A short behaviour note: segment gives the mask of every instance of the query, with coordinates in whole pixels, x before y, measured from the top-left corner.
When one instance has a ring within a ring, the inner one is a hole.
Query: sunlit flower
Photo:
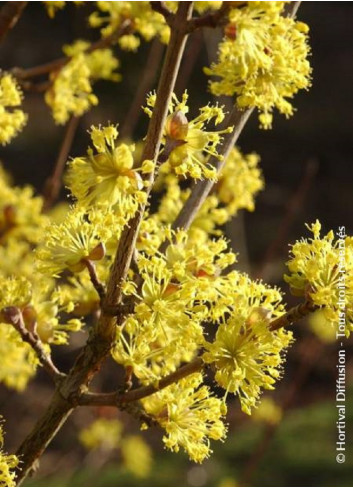
[[[229,128],[219,131],[207,131],[205,126],[213,120],[216,125],[220,124],[226,115],[221,107],[209,105],[201,108],[199,116],[189,121],[186,116],[189,110],[187,105],[188,96],[187,92],[185,92],[180,103],[174,94],[169,108],[170,114],[167,119],[164,133],[165,135],[165,150],[169,155],[167,164],[174,170],[176,174],[197,179],[205,178],[216,179],[217,173],[215,168],[208,163],[208,157],[213,156],[222,161],[222,156],[218,154],[217,149],[218,144],[223,140],[222,135],[233,130]],[[151,94],[147,99],[147,106],[144,111],[150,116],[155,102],[155,95]]]
[[[308,60],[309,50],[307,33],[308,29],[307,25],[282,15],[285,2],[247,2],[246,6],[231,10],[225,39],[220,43],[217,62],[205,70],[207,74],[218,77],[220,81],[213,81],[210,85],[211,91],[216,95],[235,95],[237,104],[240,108],[257,107],[260,112],[259,120],[262,127],[266,129],[271,127],[273,109],[276,108],[287,117],[292,116],[294,109],[289,101],[300,89],[307,89],[310,85],[311,68]]]
[[[17,466],[19,462],[18,458],[14,455],[8,455],[2,451],[3,443],[4,442],[3,435],[3,430],[0,425],[0,486],[5,487],[16,487],[15,478],[15,474],[14,470]]]
[[[21,105],[22,97],[22,92],[14,79],[10,74],[3,74],[0,78],[0,144],[5,145],[8,143],[21,131],[27,120],[27,115],[18,107]]]
[[[226,434],[226,428],[222,420],[224,409],[222,401],[211,395],[209,388],[201,383],[203,377],[199,374],[195,374],[180,381],[146,399],[143,403],[146,411],[152,415],[165,430],[166,434],[163,439],[165,447],[177,453],[182,447],[194,462],[200,463],[211,454],[210,439],[217,440],[223,440]]]
[[[147,195],[143,191],[144,184],[139,172],[133,168],[133,155],[134,145],[118,144],[115,141],[118,135],[116,128],[111,125],[103,128],[92,126],[90,134],[95,151],[89,147],[87,157],[78,157],[69,162],[69,167],[66,179],[67,185],[80,205],[88,207],[95,203],[113,206],[117,215],[126,220],[135,213],[139,204],[145,201]]]
[[[313,238],[299,240],[291,247],[291,256],[287,264],[290,273],[284,276],[285,280],[289,283],[293,294],[309,297],[314,304],[322,309],[328,322],[332,324],[344,323],[344,331],[348,337],[353,329],[353,240],[343,232],[335,237],[333,230],[321,237],[321,225],[318,220],[307,228],[313,233]]]

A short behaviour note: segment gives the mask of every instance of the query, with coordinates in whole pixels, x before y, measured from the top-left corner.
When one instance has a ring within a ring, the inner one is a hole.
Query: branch
[[[58,197],[59,195],[62,184],[62,176],[68,157],[78,125],[79,119],[78,117],[72,116],[66,127],[66,130],[62,144],[52,175],[46,180],[44,191],[44,211],[51,207]]]
[[[318,309],[319,307],[314,304],[308,299],[305,302],[293,307],[283,315],[277,318],[270,323],[270,330],[275,331],[279,329],[290,325],[299,320]]]
[[[146,95],[149,92],[156,77],[164,49],[164,47],[159,40],[155,39],[152,43],[148,56],[145,67],[138,85],[137,89],[130,107],[124,119],[122,126],[119,131],[119,137],[122,139],[127,139],[132,135],[141,114],[141,106],[144,104]]]
[[[89,274],[91,282],[93,285],[99,296],[101,301],[103,301],[105,297],[105,289],[104,285],[99,279],[97,273],[96,268],[94,264],[91,260],[85,258],[84,262]]]
[[[121,408],[125,404],[138,401],[155,393],[192,374],[201,371],[205,366],[201,357],[199,356],[192,361],[180,367],[174,372],[161,379],[156,383],[151,384],[123,393],[118,391],[107,393],[96,393],[88,392],[83,394],[78,401],[79,405],[84,406],[113,406]],[[275,319],[270,323],[269,328],[272,332],[279,329],[290,325],[296,321],[315,311],[318,307],[312,304],[309,300],[292,308],[280,317]]]
[[[9,1],[0,9],[0,42],[4,40],[10,29],[11,29],[15,26],[21,15],[28,2],[26,1]]]
[[[37,355],[42,367],[45,369],[55,382],[62,380],[65,376],[62,372],[61,373],[53,363],[50,355],[45,350],[39,337],[35,331],[32,332],[27,329],[24,322],[22,313],[18,307],[5,307],[1,312],[7,322],[11,324],[21,336],[22,340],[30,345]]]
[[[139,225],[145,207],[141,207],[134,218],[129,223],[122,234],[117,252],[108,283],[107,294],[97,327],[91,329],[87,342],[77,357],[73,366],[67,376],[58,386],[49,406],[30,434],[18,449],[18,453],[21,458],[21,464],[17,471],[16,483],[19,485],[27,476],[51,440],[73,410],[78,404],[80,398],[87,388],[96,373],[109,355],[115,339],[116,325],[123,318],[119,315],[118,319],[104,313],[105,306],[116,306],[120,301],[122,293],[120,287],[122,281],[128,272],[134,248]],[[185,21],[191,16],[192,2],[180,2],[171,34],[158,87],[156,104],[149,125],[142,159],[157,160],[160,144],[169,104],[183,52],[187,35],[185,31]],[[152,172],[149,176],[150,186],[153,182],[154,176]]]
[[[204,179],[206,180],[199,181],[195,184],[190,195],[173,224],[173,229],[183,228],[184,229],[188,229],[192,223],[197,213],[207,197],[214,185],[214,180]],[[217,170],[219,172],[222,168],[229,154],[254,109],[248,109],[244,111],[240,111],[238,108],[234,107],[229,117],[224,125],[226,127],[233,126],[233,133],[225,134],[221,151],[223,158],[222,162],[215,157],[211,157],[210,162]],[[162,247],[161,251],[165,251],[166,243]]]
[[[173,17],[174,17],[173,13],[171,12],[163,1],[151,1],[150,4],[151,8],[156,12],[162,15],[168,25],[171,25]]]
[[[288,2],[284,7],[284,16],[289,16],[287,17],[295,18],[297,12],[300,6],[301,2],[302,1],[290,1],[292,2]]]
[[[174,88],[187,37],[185,30],[185,21],[190,17],[192,9],[192,2],[180,2],[174,21],[162,71],[158,86],[155,106],[150,121],[147,133],[145,146],[141,160],[157,160],[165,123],[168,111],[168,107]],[[107,288],[107,293],[105,305],[109,307],[115,306],[121,301],[122,295],[121,286],[129,271],[140,224],[145,210],[145,205],[141,205],[135,216],[131,219],[123,231],[116,254]],[[151,172],[148,176],[149,187],[146,189],[149,196],[154,180],[154,172]],[[101,333],[111,335],[109,328],[106,332],[102,331]]]
[[[70,61],[72,57],[65,56],[41,65],[26,69],[20,68],[13,68],[12,73],[21,81],[46,74],[53,71],[57,71]],[[103,49],[108,47],[114,43],[123,35],[127,34],[131,28],[131,20],[125,19],[116,31],[109,36],[102,38],[96,42],[91,44],[84,52],[84,54],[88,54],[98,49]]]
[[[110,406],[121,407],[128,403],[133,403],[151,395],[192,374],[202,370],[204,366],[201,356],[197,358],[179,368],[174,372],[161,379],[157,384],[152,384],[135,389],[125,393],[120,393],[119,391],[108,393],[84,393],[80,398],[78,403],[82,406]]]
[[[188,32],[192,32],[198,29],[206,27],[214,28],[218,27],[227,20],[228,14],[230,10],[236,6],[248,3],[246,2],[232,2],[224,1],[221,7],[217,10],[209,14],[203,16],[190,19],[187,26]]]
[[[198,181],[194,186],[189,197],[172,225],[173,229],[183,228],[187,230],[192,223],[197,213],[213,187],[214,181],[206,179],[202,181]],[[225,135],[220,153],[224,158],[220,162],[216,157],[211,157],[210,162],[217,170],[219,174],[231,150],[237,141],[254,108],[251,108],[241,111],[235,106],[225,124],[225,127],[233,126],[233,132]],[[290,2],[285,11],[285,15],[289,17],[294,17],[299,7],[300,2]],[[159,249],[162,253],[166,250],[168,243],[164,242]]]

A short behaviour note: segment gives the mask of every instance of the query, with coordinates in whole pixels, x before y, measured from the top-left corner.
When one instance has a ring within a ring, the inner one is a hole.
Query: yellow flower
[[[119,68],[120,64],[118,59],[114,55],[112,49],[107,48],[94,50],[91,52],[87,52],[91,44],[90,42],[83,40],[77,40],[71,45],[64,45],[63,50],[64,54],[69,57],[73,57],[83,53],[85,62],[85,63],[89,70],[89,78],[94,81],[99,79],[115,81],[121,81],[121,76],[115,70]]]
[[[258,166],[259,158],[255,153],[244,155],[235,147],[227,159],[211,192],[201,207],[192,223],[189,232],[189,237],[194,241],[206,242],[210,235],[221,235],[222,231],[218,229],[233,217],[239,210],[244,208],[250,211],[254,210],[254,197],[264,186],[261,170]],[[163,185],[165,192],[160,199],[158,211],[150,217],[155,220],[164,224],[172,224],[190,194],[190,189],[183,190],[176,175],[171,174],[168,167],[162,167],[157,184],[157,191]]]
[[[200,463],[211,454],[210,439],[221,440],[225,438],[226,428],[222,419],[224,411],[224,407],[221,400],[211,395],[209,388],[202,384],[202,374],[194,374],[156,393],[143,401],[146,411],[152,415],[165,430],[166,434],[163,439],[166,448],[177,453],[181,447],[187,452],[191,460]]]
[[[139,42],[137,35],[140,35],[144,40],[149,41],[157,36],[164,44],[168,43],[170,32],[169,26],[167,25],[163,16],[157,13],[152,10],[149,2],[124,2],[97,1],[96,3],[98,10],[92,13],[89,18],[89,24],[95,28],[101,28],[101,33],[103,37],[110,36],[119,29],[124,22],[130,19],[131,30],[135,38],[133,42],[135,50]],[[120,45],[123,49],[131,50],[131,43],[121,42]]]
[[[48,15],[50,18],[54,18],[57,11],[62,9],[65,7],[66,3],[65,1],[43,1],[44,6],[45,5]]]
[[[16,487],[15,478],[15,474],[13,470],[19,463],[18,458],[14,455],[8,455],[2,451],[3,441],[4,443],[3,434],[3,430],[0,425],[0,487]]]
[[[222,1],[198,1],[196,2],[195,3],[195,11],[199,13],[200,14],[202,14],[209,10],[215,10],[219,9],[222,5]]]
[[[190,121],[187,120],[186,115],[189,110],[187,105],[188,96],[187,92],[185,92],[180,103],[174,94],[169,109],[170,114],[167,119],[164,133],[165,139],[165,151],[169,156],[167,163],[174,171],[178,175],[200,179],[205,178],[216,179],[217,173],[214,167],[208,163],[208,156],[214,156],[220,160],[223,158],[217,152],[217,146],[222,140],[222,134],[232,131],[232,127],[222,131],[208,131],[204,128],[212,119],[217,126],[223,121],[225,115],[223,109],[217,106],[205,106],[200,109],[200,115]],[[151,94],[147,99],[147,106],[144,111],[150,116],[155,102],[155,95]]]
[[[263,422],[267,424],[274,425],[279,424],[282,418],[283,413],[281,407],[270,397],[264,397],[259,404],[258,408],[254,411],[253,415],[253,419],[256,421]]]
[[[141,436],[133,435],[135,436],[124,437],[121,444],[121,448],[124,468],[130,472],[130,473],[139,478],[146,478],[150,474],[152,466],[152,452],[150,448],[146,443]]]
[[[239,209],[246,209],[249,211],[254,211],[254,197],[259,191],[263,189],[264,185],[261,171],[258,165],[260,158],[254,153],[243,155],[237,148],[233,148],[230,153],[221,171],[215,188],[215,192],[221,203],[225,205],[230,215],[235,215]]]
[[[51,107],[55,121],[59,124],[63,124],[69,119],[70,115],[80,116],[89,110],[92,105],[98,105],[98,98],[92,92],[92,87],[90,81],[90,71],[87,65],[83,54],[78,54],[71,59],[59,72],[55,72],[51,73],[52,85],[45,95],[45,101]]]
[[[22,240],[32,243],[37,243],[41,236],[44,225],[47,223],[47,218],[41,214],[42,210],[43,201],[41,197],[34,197],[32,188],[28,186],[23,188],[15,187],[11,187],[4,176],[0,175],[0,184],[1,188],[0,199],[0,243],[4,244],[11,240],[21,241]]]
[[[257,107],[260,112],[260,126],[266,129],[271,128],[273,108],[276,108],[287,117],[291,116],[294,110],[292,104],[287,100],[294,96],[299,90],[309,88],[311,77],[311,68],[307,58],[310,53],[308,42],[308,28],[305,24],[282,16],[285,2],[266,2],[247,2],[246,6],[231,10],[229,18],[230,23],[226,30],[226,37],[219,45],[218,61],[204,71],[208,74],[220,78],[220,80],[211,82],[210,87],[212,93],[216,95],[236,95],[236,103],[240,108]]]
[[[59,71],[53,72],[51,74],[52,85],[45,94],[46,103],[52,108],[54,120],[59,124],[63,124],[68,120],[71,115],[80,116],[86,112],[94,105],[98,105],[98,98],[93,92],[92,83],[100,79],[115,81],[119,81],[122,77],[115,71],[119,66],[119,62],[115,57],[111,49],[106,48],[94,50],[88,53],[90,43],[83,40],[78,40],[71,45],[64,46],[63,51],[70,59]]]
[[[313,238],[299,240],[292,246],[290,259],[287,263],[289,274],[284,276],[285,280],[289,283],[293,294],[309,297],[314,304],[322,309],[328,322],[337,324],[344,319],[345,326],[344,330],[348,337],[353,329],[353,239],[345,234],[337,234],[336,239],[332,230],[324,236],[320,237],[321,225],[318,220],[307,228],[313,233]]]
[[[95,203],[113,206],[118,216],[126,221],[135,213],[139,204],[145,201],[147,195],[143,191],[144,183],[137,169],[133,169],[133,145],[121,144],[117,145],[115,141],[119,133],[113,125],[102,128],[92,126],[90,135],[96,152],[89,148],[87,157],[78,157],[69,162],[69,167],[66,177],[66,183],[79,204],[88,207]]]
[[[122,229],[116,220],[112,219],[113,216],[103,209],[94,209],[93,207],[89,213],[80,208],[73,208],[67,215],[65,221],[59,224],[53,223],[47,227],[43,242],[37,250],[36,254],[38,263],[38,269],[49,276],[57,276],[62,272],[67,269],[74,273],[80,272],[86,268],[86,260],[98,261],[104,258],[106,250],[106,246],[111,238],[114,238],[115,244]]]
[[[20,132],[27,121],[27,115],[19,108],[14,109],[12,108],[20,106],[22,99],[22,92],[17,85],[13,77],[9,74],[5,74],[0,77],[0,144],[5,145],[8,143]]]
[[[88,427],[82,430],[79,435],[79,439],[83,446],[88,450],[100,449],[106,451],[110,451],[119,448],[121,443],[121,437],[123,426],[119,420],[115,419],[108,419],[100,418],[91,423]]]
[[[35,374],[39,362],[37,357],[32,348],[29,344],[23,342],[19,334],[12,325],[0,322],[0,332],[1,336],[0,349],[0,355],[2,360],[0,364],[0,382],[4,383],[9,388],[19,391],[23,391],[26,387],[29,381]]]
[[[292,342],[292,333],[284,330],[270,331],[269,324],[271,319],[283,313],[283,305],[281,305],[281,295],[278,290],[269,288],[261,283],[253,282],[245,275],[229,274],[228,294],[233,296],[231,302],[226,303],[230,312],[224,322],[218,327],[214,341],[206,344],[206,352],[203,357],[206,362],[214,365],[216,382],[228,392],[238,394],[242,409],[246,414],[251,414],[251,408],[255,407],[262,389],[273,389],[273,385],[281,374],[281,365],[283,361],[283,353]]]

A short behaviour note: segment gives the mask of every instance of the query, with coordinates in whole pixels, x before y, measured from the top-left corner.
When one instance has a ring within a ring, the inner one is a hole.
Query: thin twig
[[[190,195],[173,224],[173,229],[188,229],[192,223],[197,213],[212,189],[214,184],[212,180],[206,179],[196,183],[193,188]],[[225,127],[233,126],[233,133],[226,134],[219,152],[223,156],[223,160],[221,161],[214,157],[210,158],[210,163],[216,168],[217,172],[220,172],[231,150],[237,141],[246,123],[254,109],[251,108],[241,112],[237,107],[234,107],[225,124]],[[294,17],[301,2],[290,2],[285,11],[285,15],[289,17]],[[161,246],[160,251],[164,252],[168,244],[166,241]],[[223,2],[226,4],[232,2]]]
[[[26,327],[24,322],[22,313],[19,308],[10,306],[2,309],[1,313],[9,324],[13,326],[20,335],[23,341],[29,344],[36,353],[41,364],[55,382],[63,379],[65,375],[57,369],[52,360],[50,355],[46,352],[38,335],[35,331],[29,331]]]
[[[314,305],[310,300],[306,300],[306,301],[298,305],[293,307],[283,315],[270,322],[270,330],[275,331],[281,328],[291,325],[295,322],[299,320],[318,309],[318,306]]]
[[[180,367],[174,372],[161,379],[155,383],[122,393],[118,391],[107,393],[95,393],[87,392],[82,395],[78,402],[80,405],[103,406],[119,406],[128,403],[138,401],[153,394],[190,375],[203,369],[205,365],[200,355],[190,362]],[[274,319],[269,325],[270,331],[275,331],[279,329],[290,325],[294,322],[306,316],[317,309],[311,302],[307,301],[294,307],[278,318]]]
[[[194,35],[189,38],[187,46],[187,51],[188,55],[184,59],[180,70],[178,75],[175,89],[175,93],[179,96],[183,92],[188,85],[191,76],[197,60],[201,51],[203,44],[203,36],[201,31],[197,31]]]
[[[60,150],[52,175],[47,180],[45,184],[43,193],[44,197],[44,210],[49,209],[57,199],[59,195],[62,184],[62,176],[72,145],[78,125],[79,118],[73,115],[67,124],[65,133]]]
[[[116,325],[122,318],[115,318],[102,312],[97,327],[91,329],[87,342],[78,355],[71,370],[56,391],[48,407],[31,432],[20,446],[17,452],[21,457],[21,465],[16,469],[17,481],[18,486],[25,479],[40,456],[76,406],[82,394],[87,388],[96,373],[110,354],[116,335]],[[186,40],[185,23],[191,14],[192,2],[180,2],[169,42],[157,91],[156,105],[151,118],[147,134],[143,158],[157,161],[163,130],[167,114],[169,102],[174,88],[176,75],[178,71]],[[130,221],[129,226],[123,231],[118,250],[108,283],[107,299],[104,305],[111,306],[117,305],[121,296],[121,280],[125,278],[129,269],[140,222],[144,210],[142,207],[137,215]],[[154,175],[150,174],[150,183],[152,186]]]
[[[9,31],[15,26],[28,2],[26,1],[8,1],[0,10],[0,42],[4,40]]]
[[[99,296],[101,301],[103,301],[105,297],[105,293],[106,293],[104,284],[99,280],[94,262],[88,259],[84,259],[86,260],[83,260],[89,274],[91,282],[93,285]]]
[[[164,47],[158,39],[152,41],[151,46],[144,70],[139,81],[138,87],[130,107],[124,119],[124,121],[119,131],[119,135],[121,139],[125,139],[131,137],[138,122],[141,114],[141,106],[144,104],[146,95],[151,89],[154,81],[156,77],[164,49]]]
[[[197,358],[179,368],[174,372],[161,379],[156,383],[145,386],[123,393],[118,391],[109,393],[85,393],[80,397],[79,402],[80,405],[99,406],[114,406],[118,407],[127,403],[136,402],[157,392],[167,387],[192,374],[202,370],[204,366],[201,356]]]
[[[162,15],[164,18],[167,24],[170,25],[173,18],[173,14],[167,7],[165,2],[161,1],[151,1],[150,4],[151,8],[156,12]]]
[[[301,1],[290,1],[292,2],[288,2],[284,7],[284,16],[289,16],[287,17],[295,18],[296,15],[301,3]]]
[[[206,27],[214,28],[219,27],[222,23],[226,22],[230,9],[248,2],[223,2],[221,8],[213,12],[200,17],[197,17],[190,19],[187,26],[188,32],[192,32],[198,29]]]
[[[141,160],[148,160],[157,161],[163,130],[167,116],[169,103],[173,92],[177,75],[184,50],[187,37],[185,30],[185,22],[191,16],[192,8],[192,2],[180,2],[177,12],[174,17],[173,26],[164,64],[158,86],[155,106],[150,121],[147,133],[143,154]],[[141,205],[134,217],[130,221],[123,231],[120,239],[107,288],[107,292],[105,304],[109,307],[116,305],[121,301],[122,295],[122,291],[121,286],[127,275],[130,268],[140,224],[145,210],[145,205]],[[155,177],[154,172],[151,172],[147,177],[149,185],[146,191],[149,196]],[[112,335],[109,329],[101,334]]]

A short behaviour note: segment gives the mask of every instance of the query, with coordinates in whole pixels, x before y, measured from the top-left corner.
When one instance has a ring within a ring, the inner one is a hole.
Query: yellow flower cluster
[[[2,451],[4,441],[3,432],[2,426],[0,426],[0,487],[16,487],[15,480],[15,475],[13,469],[16,468],[19,462],[18,458],[14,455],[8,455]]]
[[[88,149],[87,156],[74,158],[70,161],[66,179],[68,186],[76,200],[75,205],[58,220],[52,220],[45,230],[41,242],[36,251],[37,267],[47,278],[57,277],[64,272],[66,279],[56,289],[53,296],[60,308],[79,317],[95,311],[99,306],[99,298],[88,275],[89,267],[94,266],[99,280],[105,282],[114,256],[122,230],[130,218],[136,211],[140,203],[145,202],[146,196],[142,174],[151,166],[142,164],[141,168],[133,169],[133,145],[116,144],[118,133],[115,126],[93,127],[90,132],[93,148]]]
[[[143,478],[148,477],[151,472],[153,459],[152,456],[152,450],[142,437],[137,435],[131,435],[123,438],[121,446],[123,465],[126,470],[138,478]]]
[[[121,36],[118,41],[121,48],[134,51],[137,49],[140,43],[140,35],[144,40],[149,41],[157,36],[163,43],[168,43],[170,32],[169,26],[165,22],[164,17],[151,9],[150,2],[143,1],[135,2],[123,2],[98,1],[96,3],[98,10],[92,13],[89,18],[89,23],[91,27],[100,28],[103,37],[107,37],[118,31],[125,21],[130,20],[131,26],[131,33]]]
[[[215,125],[221,124],[225,116],[223,109],[217,106],[206,106],[201,108],[199,116],[190,121],[187,120],[186,115],[190,108],[187,106],[188,96],[187,92],[184,92],[180,103],[174,93],[169,108],[170,115],[167,119],[164,134],[164,150],[168,155],[167,167],[172,169],[178,175],[200,179],[205,178],[216,179],[217,175],[215,168],[210,165],[208,161],[208,156],[214,156],[222,161],[222,156],[217,153],[217,146],[222,140],[222,135],[232,131],[231,127],[221,131],[207,131],[205,126],[213,120]],[[150,94],[147,99],[147,106],[144,110],[150,117],[156,100],[155,94]],[[161,171],[167,171],[165,168]]]
[[[214,364],[216,372],[215,377],[218,384],[226,390],[226,394],[229,392],[238,394],[242,409],[246,414],[251,414],[251,409],[256,406],[262,389],[273,389],[273,385],[280,376],[284,353],[293,340],[291,332],[283,330],[271,331],[269,327],[270,320],[284,313],[281,294],[277,289],[270,288],[261,283],[251,281],[247,276],[232,272],[227,276],[229,296],[224,298],[224,303],[231,312],[218,327],[214,341],[206,343],[206,352],[203,357],[205,362]],[[221,303],[216,306],[221,307]]]
[[[336,237],[333,231],[324,236],[320,236],[321,225],[318,220],[307,228],[313,233],[313,238],[298,241],[292,246],[290,259],[287,264],[290,273],[284,277],[290,285],[293,295],[306,296],[317,306],[321,308],[328,322],[337,326],[343,324],[343,330],[348,337],[353,330],[353,241],[352,237],[347,236],[344,228],[339,230]]]
[[[243,155],[237,148],[233,148],[230,153],[220,173],[216,186],[215,193],[230,215],[234,217],[239,209],[245,209],[249,211],[254,211],[254,196],[264,187],[264,183],[261,170],[259,166],[260,157],[254,153]]]
[[[98,104],[98,98],[93,92],[92,83],[100,79],[115,81],[119,81],[122,77],[115,71],[119,66],[119,62],[115,57],[111,49],[99,49],[89,52],[90,42],[79,40],[72,45],[64,46],[63,51],[70,58],[68,62],[60,69],[51,73],[51,86],[45,94],[46,103],[52,108],[54,120],[59,124],[64,124],[71,115],[80,116],[89,110],[91,106]]]
[[[226,427],[222,419],[225,411],[221,400],[211,395],[209,388],[202,384],[203,379],[201,374],[195,374],[154,394],[143,402],[146,411],[152,415],[165,430],[166,434],[163,439],[166,447],[177,453],[181,447],[187,452],[191,460],[200,463],[212,453],[209,439],[218,440],[224,439],[226,434]]]
[[[261,171],[258,165],[259,157],[253,153],[244,156],[238,149],[234,148],[227,159],[210,194],[197,214],[191,226],[189,233],[190,238],[196,241],[200,240],[204,242],[208,239],[209,235],[221,235],[221,230],[217,229],[231,219],[241,209],[254,210],[254,198],[264,185]],[[165,192],[161,198],[157,212],[151,216],[150,225],[152,225],[151,220],[165,224],[172,224],[190,194],[190,189],[183,190],[176,175],[170,174],[169,167],[162,167],[160,176],[155,189],[159,191],[164,188]]]
[[[135,307],[134,314],[127,319],[123,327],[118,333],[117,342],[112,355],[118,363],[130,368],[142,383],[148,383],[172,371],[183,361],[191,360],[198,348],[204,343],[203,322],[216,317],[217,310],[214,306],[223,292],[224,279],[219,274],[235,261],[234,253],[227,252],[227,244],[225,240],[209,241],[205,247],[203,243],[190,242],[186,233],[180,231],[172,236],[176,243],[169,245],[165,257],[158,254],[150,255],[145,252],[140,253],[137,264],[143,283],[141,290],[136,290],[133,282],[127,282],[125,291],[140,300]]]
[[[119,448],[121,441],[121,437],[123,429],[123,425],[119,420],[115,419],[99,418],[94,421],[86,428],[81,431],[79,435],[79,440],[86,449],[90,450],[99,448],[103,451],[110,451]]]
[[[87,427],[80,432],[79,439],[82,445],[88,450],[99,450],[102,452],[109,452],[120,449],[121,451],[122,464],[125,470],[139,478],[143,478],[148,476],[150,472],[152,464],[152,451],[142,437],[137,435],[125,436],[123,432],[124,425],[119,419],[99,418],[94,421]]]
[[[107,211],[104,213],[102,208],[93,208],[88,212],[78,208],[73,208],[67,215],[64,221],[58,224],[54,223],[50,224],[46,229],[45,238],[37,251],[38,269],[49,275],[56,277],[63,271],[68,270],[74,273],[79,272],[85,269],[87,260],[94,261],[102,260],[106,254],[106,250],[111,248],[115,249],[121,228],[121,222],[111,213]]]
[[[257,107],[260,112],[260,126],[266,129],[272,126],[272,109],[276,108],[287,117],[293,114],[293,107],[289,100],[301,89],[307,89],[310,85],[311,68],[307,58],[310,52],[308,44],[308,28],[306,24],[283,16],[284,2],[255,1],[231,10],[225,39],[219,44],[218,61],[204,71],[209,75],[216,76],[219,80],[211,82],[210,87],[212,93],[216,95],[236,95],[236,102],[240,108]]]
[[[227,268],[235,261],[235,256],[227,250],[227,244],[224,239],[202,241],[190,238],[189,234],[183,231],[173,232],[156,224],[155,220],[148,218],[142,225],[138,241],[137,272],[141,279],[141,286],[136,286],[133,273],[124,286],[125,299],[136,302],[134,309],[118,332],[113,358],[136,376],[141,384],[158,383],[160,378],[173,371],[183,362],[192,360],[199,349],[205,348],[202,360],[213,365],[216,382],[228,392],[238,394],[244,412],[250,414],[252,408],[257,406],[262,389],[271,389],[281,374],[285,351],[292,342],[292,333],[280,330],[271,332],[269,322],[284,313],[281,294],[278,290],[250,280],[247,276],[234,271],[226,273]],[[209,439],[214,437],[208,430],[210,419],[215,420],[210,409],[201,412],[188,409],[195,418],[195,424],[200,425],[203,416],[209,416],[203,424],[203,432],[195,431],[192,421],[185,413],[181,399],[193,404],[195,395],[202,388],[202,399],[211,398],[215,406],[219,424],[223,402],[212,397],[206,387],[199,388],[202,378],[198,377],[196,386],[192,376],[144,400],[144,408],[166,429],[165,444],[169,449],[178,450],[181,446],[187,451],[191,459],[200,462],[209,454]],[[216,329],[215,338],[212,342],[206,340],[204,324],[213,324]],[[158,248],[165,239],[171,241],[163,255],[158,252]],[[216,440],[222,438],[225,433],[218,424]]]
[[[67,332],[75,331],[81,327],[81,321],[73,318],[62,324],[59,318],[62,307],[58,300],[57,293],[54,289],[55,284],[50,278],[39,275],[33,259],[33,249],[42,239],[44,229],[48,222],[48,218],[42,214],[42,199],[34,196],[31,187],[19,188],[10,186],[8,177],[0,171],[0,180],[2,191],[0,197],[0,276],[2,284],[0,295],[0,310],[9,307],[18,307],[22,314],[25,326],[28,330],[37,334],[47,348],[49,343],[61,344],[67,342]],[[6,323],[7,319],[2,315],[0,323],[1,336],[2,340],[0,350],[2,361],[0,367],[0,381],[4,382],[7,386],[19,390],[24,389],[29,379],[34,375],[38,363],[38,359],[28,344],[24,343],[12,325]]]
[[[114,207],[117,216],[126,221],[132,215],[136,212],[138,204],[145,201],[144,183],[138,169],[133,169],[134,161],[133,157],[134,145],[116,144],[118,133],[115,127],[111,125],[103,128],[93,126],[90,134],[95,151],[89,147],[86,157],[78,157],[69,162],[69,168],[66,178],[66,182],[73,195],[77,200],[85,209],[94,204]],[[141,173],[145,170],[141,168]]]
[[[0,172],[0,185],[1,189],[0,198],[0,244],[6,244],[6,249],[10,249],[9,242],[13,243],[14,247],[20,246],[21,242],[37,243],[41,236],[41,232],[43,227],[47,221],[45,217],[41,214],[43,202],[41,197],[34,197],[32,189],[28,186],[21,188],[10,186],[10,181],[5,173]]]
[[[2,74],[0,77],[0,144],[5,145],[8,143],[21,131],[27,120],[27,115],[20,109],[15,107],[21,106],[22,96],[22,92],[14,79],[10,74]]]
[[[12,325],[4,323],[0,320],[0,332],[1,336],[0,353],[2,360],[0,367],[0,382],[4,383],[8,388],[23,391],[26,387],[28,382],[35,374],[38,363],[36,356],[30,345],[23,342],[20,337],[19,333],[17,333]]]

